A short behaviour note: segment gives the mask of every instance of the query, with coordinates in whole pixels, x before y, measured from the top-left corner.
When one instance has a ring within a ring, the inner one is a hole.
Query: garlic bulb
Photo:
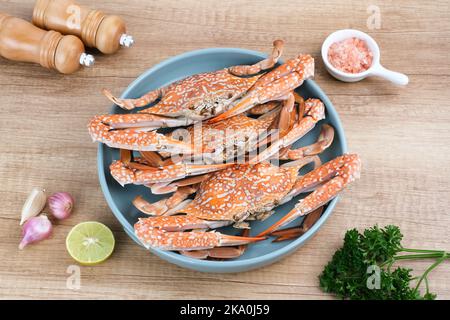
[[[35,187],[31,192],[24,204],[22,208],[20,226],[25,222],[31,218],[36,216],[42,211],[45,206],[46,202],[46,195],[44,189]]]

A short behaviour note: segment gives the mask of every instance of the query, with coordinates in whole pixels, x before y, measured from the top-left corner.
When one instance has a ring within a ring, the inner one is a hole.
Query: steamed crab
[[[178,153],[193,153],[203,151],[194,149],[191,144],[182,142],[155,131],[160,128],[186,126],[201,121],[210,119],[211,123],[215,123],[256,107],[261,108],[266,102],[292,99],[292,91],[314,74],[314,59],[309,55],[300,55],[292,59],[270,71],[266,71],[275,65],[282,53],[283,41],[276,39],[271,55],[266,59],[250,66],[236,66],[212,72],[193,75],[164,87],[152,91],[137,99],[120,99],[115,97],[108,91],[104,91],[105,95],[116,104],[125,109],[131,109],[145,106],[159,99],[158,103],[135,114],[124,114],[96,116],[89,125],[89,131],[94,141],[102,142],[111,147],[142,151],[152,151]]]
[[[135,232],[144,246],[166,250],[190,251],[211,249],[217,247],[242,245],[265,239],[264,236],[276,230],[294,220],[315,210],[329,201],[337,195],[349,184],[359,177],[361,165],[359,157],[354,154],[345,154],[318,167],[304,176],[298,177],[298,170],[308,162],[316,161],[316,157],[303,159],[287,163],[279,167],[266,162],[261,162],[254,165],[250,164],[235,165],[212,174],[199,184],[198,188],[193,187],[192,191],[197,191],[194,200],[185,202],[169,215],[165,215],[140,219],[135,225]],[[226,235],[216,231],[205,231],[244,221],[270,211],[275,207],[290,200],[298,194],[315,190],[301,201],[286,215],[268,229],[255,237],[247,237]]]
[[[138,163],[130,161],[129,156],[125,162],[123,159],[114,161],[110,167],[111,175],[122,185],[133,183],[146,185],[166,183],[188,177],[205,174],[229,167],[234,160],[234,156],[239,155],[239,150],[236,155],[236,148],[231,148],[231,155],[223,151],[223,141],[213,144],[215,151],[220,150],[220,153],[214,153],[215,157],[207,158],[214,160],[212,164],[198,163],[184,163],[181,158],[178,162],[173,162],[173,157],[167,162],[161,161],[158,155],[152,154],[150,158],[148,153],[143,152],[144,160],[137,159]],[[290,124],[289,130],[276,139],[272,140],[269,146],[261,151],[261,149],[256,150],[245,162],[253,164],[272,158],[294,160],[318,154],[330,145],[333,139],[334,131],[332,127],[328,125],[323,126],[318,142],[310,146],[295,150],[291,149],[291,145],[315,127],[316,123],[325,117],[325,109],[323,103],[317,99],[308,99],[304,104],[304,114]],[[261,130],[266,133],[276,115],[274,111],[255,120],[240,114],[217,123],[203,126],[200,139],[208,140],[210,129],[213,133],[213,137],[222,136],[217,132],[224,132],[229,129],[239,129],[234,131],[243,138]],[[258,147],[257,139],[254,144],[246,147],[243,151],[252,151]],[[234,136],[223,135],[225,142],[234,141]],[[206,148],[205,143],[196,141],[202,148]],[[206,154],[200,152],[203,161]]]

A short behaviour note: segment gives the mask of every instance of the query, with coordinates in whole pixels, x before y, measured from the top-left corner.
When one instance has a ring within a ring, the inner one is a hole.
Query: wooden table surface
[[[404,244],[410,247],[450,249],[450,217],[448,209],[450,202],[450,81],[450,13],[448,1],[427,2],[416,0],[388,1],[267,1],[215,1],[173,0],[155,1],[121,0],[93,1],[79,1],[112,14],[121,14],[128,24],[128,31],[137,39],[134,48],[109,56],[97,54],[95,67],[67,76],[54,73],[35,65],[11,62],[0,58],[0,151],[0,298],[88,298],[153,299],[200,298],[329,299],[318,287],[317,277],[332,254],[342,243],[346,229],[391,224],[399,225],[405,236]],[[316,57],[316,80],[336,106],[346,131],[349,149],[360,154],[363,160],[363,172],[360,180],[346,191],[331,217],[313,239],[292,255],[275,264],[255,271],[236,274],[206,274],[183,269],[170,264],[143,250],[127,237],[107,206],[100,189],[96,168],[96,144],[91,142],[85,126],[93,115],[109,112],[110,104],[99,92],[104,86],[118,93],[147,68],[169,57],[194,49],[219,46],[248,48],[265,52],[276,37],[286,40],[285,58],[301,52],[310,53]],[[330,32],[343,28],[355,28],[369,33],[377,40],[382,50],[382,61],[385,66],[408,74],[411,82],[407,87],[397,87],[378,78],[352,84],[338,82],[326,73],[320,57],[321,43]],[[43,186],[50,192],[64,190],[73,194],[76,200],[76,210],[71,218],[57,224],[51,239],[21,251],[17,249],[20,238],[19,218],[22,205],[33,186]],[[89,220],[101,221],[113,229],[117,243],[113,256],[102,265],[81,268],[81,289],[67,289],[67,267],[75,263],[65,251],[64,237],[75,224]],[[439,298],[450,298],[450,263],[434,271],[430,278],[430,285]],[[0,11],[29,20],[35,1],[0,0]],[[368,9],[371,4],[379,5],[382,28],[371,30],[367,27]],[[429,262],[409,263],[419,273]]]

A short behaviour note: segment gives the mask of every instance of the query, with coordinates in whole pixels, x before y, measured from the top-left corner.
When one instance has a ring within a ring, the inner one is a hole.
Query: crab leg
[[[119,152],[120,156],[120,160],[125,164],[128,165],[132,160],[132,151],[125,149],[120,149]]]
[[[164,161],[160,155],[156,152],[152,151],[141,151],[140,153],[141,155],[149,165],[155,167],[159,167],[164,165]]]
[[[210,175],[211,174],[204,174],[202,175],[194,176],[168,183],[166,182],[156,183],[152,185],[149,186],[153,194],[164,194],[174,192],[179,188],[182,187],[192,186],[193,185],[198,184],[207,179]]]
[[[269,57],[253,65],[248,65],[234,66],[229,68],[229,72],[237,76],[244,76],[253,75],[258,73],[262,71],[273,67],[278,61],[282,54],[283,50],[284,42],[281,40],[275,40],[273,43],[273,48],[272,52]]]
[[[259,78],[245,96],[241,98],[235,106],[214,118],[210,119],[208,123],[215,123],[244,112],[252,108],[256,105],[265,103],[269,101],[282,99],[284,97],[290,92],[301,85],[303,81],[313,76],[314,72],[314,59],[309,55],[301,55],[296,58],[289,61]]]
[[[101,142],[111,147],[142,151],[169,151],[175,153],[185,153],[189,154],[195,151],[190,143],[183,142],[166,136],[155,131],[147,131],[153,129],[144,128],[115,129],[108,125],[106,121],[112,117],[111,115],[95,116],[89,123],[88,128],[93,141]],[[147,116],[144,113],[137,116]]]
[[[284,152],[280,151],[280,155],[277,159],[284,160],[295,160],[300,159],[304,157],[310,156],[317,155],[321,153],[325,150],[332,144],[334,137],[334,131],[333,127],[327,124],[323,124],[321,130],[319,137],[316,143],[303,147],[297,149],[293,149],[287,148]]]
[[[280,106],[280,102],[278,101],[270,101],[268,102],[263,104],[257,105],[249,110],[248,113],[248,114],[257,116],[258,115],[264,115]]]
[[[294,91],[293,93],[294,95],[295,101],[298,105],[299,111],[299,120],[305,113],[305,101],[303,97],[298,94],[298,93]]]
[[[313,163],[315,169],[321,166],[322,164],[321,160],[320,160],[319,156],[315,155],[316,156],[307,156],[294,161],[288,162],[281,165],[280,168],[295,167],[297,167],[297,170],[299,170],[309,163]]]
[[[233,221],[215,221],[203,220],[187,214],[182,216],[161,216],[141,219],[134,225],[135,233],[145,247],[150,248],[150,247],[165,250],[198,250],[209,249],[217,247],[242,245],[258,241],[265,240],[265,237],[247,237],[226,235],[215,231],[209,231],[183,232],[184,230],[201,229],[212,229],[217,228],[231,224]]]
[[[254,151],[253,153],[254,155],[258,148],[262,148],[262,146],[267,146],[270,142],[278,139],[283,136],[292,129],[292,124],[296,121],[297,115],[297,111],[295,107],[295,100],[294,95],[291,93],[287,95],[280,108],[273,109],[269,112],[259,117],[260,120],[264,119],[273,118],[270,124],[265,131],[266,131],[267,135],[266,136],[260,135],[256,144],[253,149],[248,151]]]
[[[267,129],[279,129],[279,136],[281,137],[285,136],[287,132],[291,130],[293,125],[296,120],[297,115],[297,111],[295,108],[295,99],[294,94],[290,93],[283,102],[283,106],[276,119],[272,122],[270,127]]]
[[[221,170],[234,165],[233,163],[216,164],[208,165],[182,164],[176,164],[157,168],[144,165],[138,165],[131,163],[128,166],[119,160],[115,160],[110,166],[111,175],[123,186],[131,183],[139,185],[144,185],[161,182],[169,182],[187,177]]]
[[[137,107],[142,107],[147,105],[155,101],[161,97],[164,93],[165,88],[161,88],[159,89],[153,90],[147,93],[141,97],[136,99],[123,99],[115,97],[109,90],[103,88],[102,92],[109,100],[123,109],[127,110],[131,110]]]
[[[324,207],[322,206],[312,212],[305,217],[301,225],[301,226],[284,229],[275,231],[269,235],[278,237],[271,242],[279,242],[296,238],[302,235],[308,231],[320,218],[323,211]]]
[[[166,127],[173,127],[186,126],[192,124],[193,120],[186,118],[177,118],[169,117],[147,113],[133,113],[131,114],[118,114],[104,115],[102,118],[102,122],[107,125],[112,129],[142,128],[144,128],[148,131]]]
[[[269,159],[276,154],[282,149],[289,146],[313,129],[317,122],[325,118],[325,109],[323,104],[320,100],[316,99],[309,99],[305,102],[306,110],[306,116],[299,121],[295,123],[291,131],[281,138],[275,141],[266,149],[253,158],[248,162],[251,164],[255,164],[265,160]]]
[[[302,118],[305,112],[304,107],[304,101],[302,97],[295,92],[291,92],[286,98],[283,102],[283,106],[280,111],[267,130],[274,130],[278,133],[277,139],[285,136],[288,132],[292,130],[294,123]],[[273,141],[276,141],[272,137],[268,137],[259,143],[258,147],[266,146]],[[295,107],[295,103],[298,103],[297,108]],[[287,147],[285,153],[287,152]]]
[[[317,189],[298,203],[293,210],[292,210],[276,223],[266,230],[257,236],[263,236],[269,234],[282,227],[299,217],[308,214],[326,203],[335,197],[349,184],[359,177],[361,168],[361,162],[359,156],[355,154],[346,154],[328,162],[300,178],[293,188],[300,191],[306,190],[319,185]]]
[[[187,186],[178,188],[177,190],[171,197],[163,199],[154,203],[150,203],[148,202],[140,196],[137,196],[132,202],[135,207],[140,211],[146,214],[154,216],[166,215],[181,209],[191,201],[185,201],[189,196],[197,191],[198,186]]]
[[[196,259],[200,259],[203,260],[208,258],[223,259],[231,259],[236,258],[244,254],[247,247],[246,245],[241,245],[237,247],[216,247],[211,249],[201,250],[184,251],[180,251],[180,254]],[[248,237],[249,233],[249,229],[245,229],[242,233],[242,237]]]
[[[238,257],[242,255],[245,251],[246,245],[241,245],[237,247],[216,247],[211,249],[197,250],[188,251],[184,250],[185,251],[180,251],[180,254],[195,259],[204,260],[208,258],[221,259],[233,259]]]

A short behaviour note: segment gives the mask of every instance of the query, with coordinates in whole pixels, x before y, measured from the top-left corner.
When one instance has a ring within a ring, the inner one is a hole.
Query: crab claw
[[[247,246],[245,245],[240,245],[236,247],[229,246],[227,247],[217,247],[210,249],[202,250],[182,251],[178,252],[183,255],[187,256],[191,258],[204,260],[208,258],[221,259],[233,259],[242,256],[246,250]],[[240,236],[248,237],[249,233],[249,229],[245,229]]]
[[[187,215],[182,216],[161,216],[141,219],[134,225],[135,233],[142,243],[147,248],[157,248],[163,250],[187,250],[185,251],[195,250],[210,249],[216,247],[241,245],[267,239],[264,237],[246,237],[226,235],[215,231],[206,231],[182,232],[185,230],[211,228],[216,228],[229,225],[232,221],[211,221],[199,219],[193,216]]]
[[[314,143],[310,145],[296,149],[287,149],[284,153],[280,154],[279,159],[284,160],[291,160],[300,159],[309,156],[317,155],[321,153],[325,150],[332,144],[334,137],[334,130],[332,126],[327,124],[323,124],[318,140]]]
[[[185,186],[177,189],[171,197],[165,198],[153,203],[148,202],[140,196],[137,196],[132,202],[135,207],[140,211],[147,214],[152,216],[167,215],[174,213],[188,205],[192,200],[186,200],[189,196],[197,191],[197,187],[193,186]]]
[[[195,152],[194,146],[189,143],[180,141],[154,131],[148,131],[153,130],[156,128],[141,128],[141,127],[122,129],[115,129],[114,126],[121,122],[117,120],[113,126],[109,125],[112,117],[115,120],[119,119],[119,116],[126,119],[130,116],[138,116],[142,119],[148,116],[152,117],[152,115],[140,114],[134,114],[132,115],[103,115],[94,117],[90,122],[88,126],[88,129],[93,141],[101,142],[111,147],[131,150],[146,151],[166,151],[176,153],[190,154]]]
[[[313,129],[317,122],[325,118],[325,111],[324,104],[318,99],[308,99],[305,103],[306,115],[293,125],[293,127],[286,135],[279,139],[275,141],[266,149],[253,158],[248,162],[251,164],[255,164],[268,159],[277,153],[283,148],[289,146]]]
[[[301,85],[305,79],[311,78],[314,74],[314,59],[309,55],[299,55],[298,57],[289,61],[270,72],[259,78],[245,96],[240,99],[232,108],[214,118],[210,119],[208,123],[216,123],[228,118],[244,112],[259,104],[274,100],[282,100],[293,90]]]
[[[359,178],[361,167],[361,161],[358,155],[354,154],[346,154],[330,161],[318,168],[310,172],[299,179],[294,187],[299,190],[307,190],[314,186],[319,186],[317,189],[299,202],[292,210],[276,223],[257,236],[264,236],[273,232],[284,226],[299,217],[307,214],[322,206],[335,197],[349,184]]]
[[[164,182],[169,182],[187,177],[221,170],[234,165],[233,163],[216,164],[206,165],[184,164],[177,164],[160,167],[153,167],[142,165],[126,164],[119,160],[115,160],[110,166],[110,170],[111,174],[117,182],[123,186],[127,184],[147,185],[150,184]]]

